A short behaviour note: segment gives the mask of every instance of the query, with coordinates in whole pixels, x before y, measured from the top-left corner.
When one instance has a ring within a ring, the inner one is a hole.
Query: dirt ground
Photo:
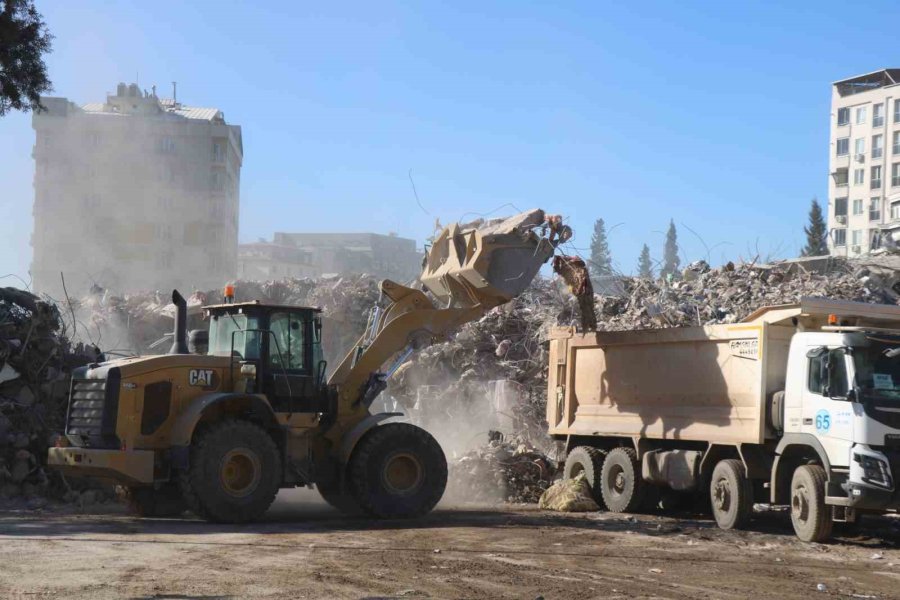
[[[137,519],[121,514],[73,514],[62,511],[0,513],[0,598],[131,598],[135,599],[302,598],[486,598],[534,599],[627,598],[900,598],[900,520],[872,517],[857,528],[840,530],[835,544],[806,544],[795,540],[786,513],[758,513],[751,531],[722,532],[710,520],[646,515],[634,517],[601,513],[571,515],[547,513],[532,507],[442,508],[423,519],[398,522],[377,522],[346,518],[319,503],[314,491],[284,493],[262,523],[238,526],[212,525],[194,520]]]

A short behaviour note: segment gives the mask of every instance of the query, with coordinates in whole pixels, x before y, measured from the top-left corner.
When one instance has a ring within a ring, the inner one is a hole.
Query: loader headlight
[[[857,463],[862,467],[862,481],[869,484],[889,489],[893,487],[893,483],[888,462],[874,456],[853,452],[853,461]]]

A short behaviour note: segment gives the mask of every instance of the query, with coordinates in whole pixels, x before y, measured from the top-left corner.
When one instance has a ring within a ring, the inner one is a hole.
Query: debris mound
[[[47,496],[74,500],[80,498],[79,492],[74,490],[58,475],[48,475],[44,467],[48,448],[63,431],[70,375],[73,368],[102,359],[99,349],[81,344],[72,345],[66,336],[66,327],[57,306],[26,291],[8,287],[0,289],[0,501],[4,505],[39,508],[45,505]],[[102,499],[104,490],[91,490],[91,498]]]
[[[499,432],[490,432],[490,440],[486,445],[468,452],[449,464],[448,494],[467,503],[478,504],[490,504],[499,502],[518,503],[536,503],[551,483],[557,471],[557,464],[543,453],[528,445],[521,437],[507,442]]]
[[[572,479],[559,479],[541,495],[538,504],[541,509],[565,512],[588,512],[601,510],[591,494],[590,487],[583,472]]]

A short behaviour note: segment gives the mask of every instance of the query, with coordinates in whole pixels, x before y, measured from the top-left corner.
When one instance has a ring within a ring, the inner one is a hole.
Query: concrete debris
[[[591,494],[591,490],[583,473],[572,479],[561,479],[557,481],[541,495],[538,504],[541,509],[565,512],[589,512],[601,510]]]
[[[573,296],[577,299],[581,318],[581,327],[583,331],[597,331],[597,320],[594,303],[594,293],[589,272],[583,259],[577,257],[557,255],[553,260],[553,270],[564,280]]]
[[[67,337],[67,328],[59,309],[55,304],[30,293],[13,288],[0,288],[0,497],[22,507],[37,506],[41,502],[28,502],[36,496],[48,495],[62,498],[68,486],[58,475],[48,475],[43,466],[47,448],[63,432],[70,372],[75,367],[103,359],[97,348],[71,343]]]
[[[527,445],[520,439],[507,441],[492,431],[491,439],[486,445],[471,451],[449,464],[448,494],[467,503],[487,504],[499,501],[514,503],[537,503],[554,478],[557,468],[556,463],[539,451]]]

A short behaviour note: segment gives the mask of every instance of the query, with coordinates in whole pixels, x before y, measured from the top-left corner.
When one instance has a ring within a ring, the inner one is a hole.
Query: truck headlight
[[[893,482],[888,463],[884,460],[874,456],[853,452],[853,461],[857,463],[862,467],[862,481],[872,485],[889,489],[893,487]]]

